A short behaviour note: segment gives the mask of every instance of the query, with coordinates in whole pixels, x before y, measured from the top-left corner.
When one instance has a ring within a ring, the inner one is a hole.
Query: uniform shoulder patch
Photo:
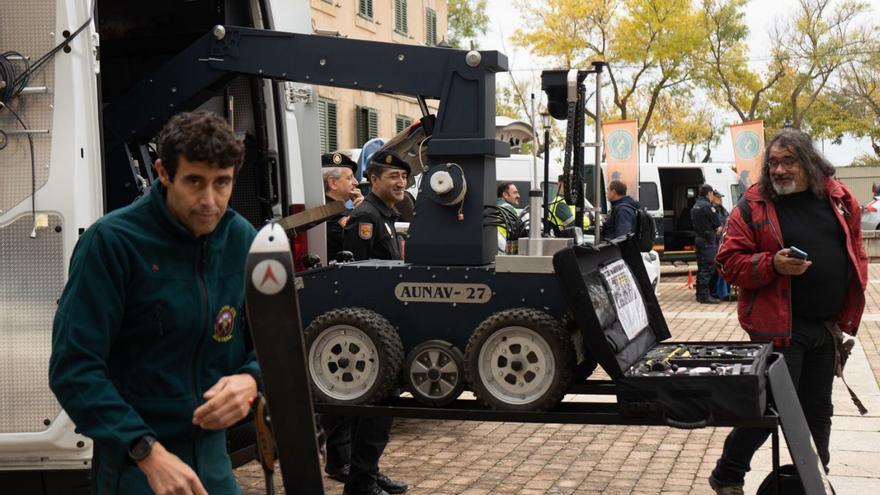
[[[373,224],[371,223],[360,222],[358,225],[358,229],[359,237],[364,240],[370,240],[373,235]]]

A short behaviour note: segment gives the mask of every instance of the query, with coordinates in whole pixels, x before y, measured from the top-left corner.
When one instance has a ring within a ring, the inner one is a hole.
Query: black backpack
[[[652,250],[656,234],[656,227],[654,218],[650,215],[645,207],[637,207],[631,204],[622,205],[631,208],[635,210],[635,224],[634,239],[641,252],[648,252]]]

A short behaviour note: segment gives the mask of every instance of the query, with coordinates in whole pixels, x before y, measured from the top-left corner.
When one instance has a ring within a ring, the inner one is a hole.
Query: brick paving
[[[412,495],[565,494],[711,494],[707,480],[729,428],[682,430],[663,427],[538,424],[396,419],[389,444],[381,462],[382,470],[392,478],[406,480]],[[684,288],[685,276],[664,274],[660,287],[660,300],[674,340],[685,341],[747,340],[737,323],[735,302],[709,306],[695,303],[693,292]],[[880,263],[870,267],[865,321],[860,330],[859,338],[876,379],[880,382]],[[245,495],[265,494],[265,486],[260,468],[255,462],[235,470]],[[325,490],[328,495],[341,495],[343,485],[325,478]],[[276,493],[284,494],[279,471],[276,475]]]

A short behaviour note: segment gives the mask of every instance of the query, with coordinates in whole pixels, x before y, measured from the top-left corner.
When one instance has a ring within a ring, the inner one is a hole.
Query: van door
[[[701,165],[660,165],[658,171],[662,192],[664,244],[662,252],[658,250],[663,261],[696,260],[694,245],[695,234],[690,214],[697,197],[699,188],[706,181],[703,172]]]
[[[640,164],[639,189],[639,202],[655,220],[656,234],[655,233],[654,247],[655,251],[662,252],[664,244],[664,234],[662,218],[663,216],[663,205],[662,190],[657,167],[653,163]]]

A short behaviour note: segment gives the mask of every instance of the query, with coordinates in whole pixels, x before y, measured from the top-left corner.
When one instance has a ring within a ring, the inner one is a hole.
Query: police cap
[[[351,159],[351,158],[348,154],[337,151],[336,152],[326,153],[322,154],[322,167],[347,167],[351,169],[353,173],[357,173],[357,163]]]
[[[388,150],[381,149],[373,154],[370,159],[370,165],[385,168],[390,168],[401,169],[411,174],[411,167],[407,162],[401,159],[395,154]]]
[[[705,197],[706,196],[713,191],[714,188],[710,185],[708,184],[704,184],[700,186],[699,191],[699,196]]]
[[[724,197],[724,194],[723,194],[716,189],[713,191],[714,196],[719,197]]]

